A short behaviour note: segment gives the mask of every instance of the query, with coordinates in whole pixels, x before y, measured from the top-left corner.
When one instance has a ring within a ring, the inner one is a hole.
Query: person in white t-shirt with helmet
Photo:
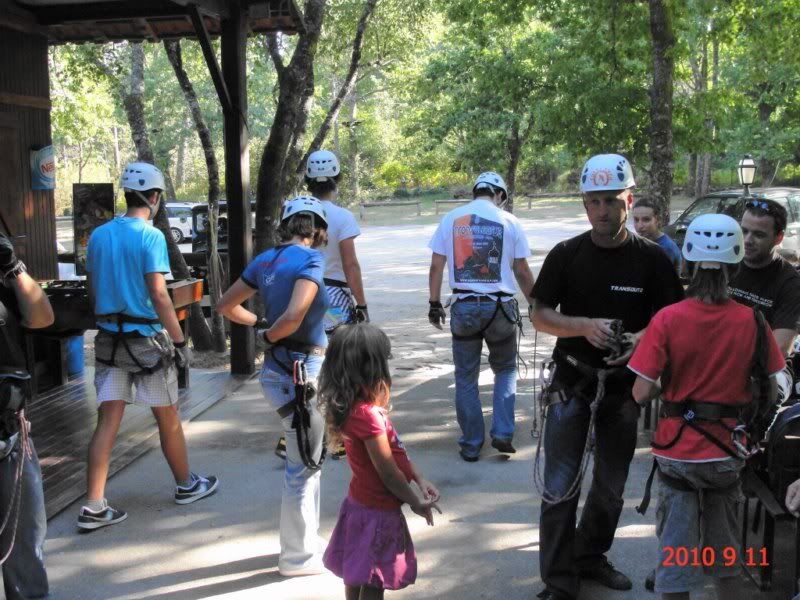
[[[334,153],[327,150],[317,150],[308,156],[305,179],[307,190],[322,203],[328,218],[328,243],[319,249],[325,260],[324,282],[328,292],[330,304],[324,319],[325,332],[329,335],[341,324],[370,321],[360,267],[355,248],[355,239],[361,232],[354,215],[348,210],[336,204],[341,173],[339,160]],[[278,456],[285,457],[285,441],[282,437],[275,451]],[[332,454],[333,458],[344,456],[344,447],[342,446]]]
[[[493,172],[485,172],[478,177],[473,189],[473,201],[448,213],[441,222],[429,244],[433,252],[430,269],[430,302],[429,321],[440,330],[445,320],[445,312],[440,300],[442,280],[446,264],[454,301],[451,310],[452,355],[455,369],[455,399],[457,419],[462,432],[459,442],[461,457],[468,462],[477,462],[484,440],[484,422],[478,387],[482,347],[485,340],[489,351],[489,364],[494,374],[492,427],[490,431],[491,445],[502,453],[513,453],[514,415],[517,369],[517,333],[520,320],[518,305],[514,297],[516,290],[515,279],[530,304],[534,278],[527,261],[531,252],[521,224],[515,216],[503,209],[508,200],[507,189],[502,177]]]

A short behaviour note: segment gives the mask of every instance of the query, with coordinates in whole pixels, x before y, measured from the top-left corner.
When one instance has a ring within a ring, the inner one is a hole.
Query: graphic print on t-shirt
[[[477,215],[466,215],[455,220],[453,224],[453,234],[454,274],[456,283],[498,283],[501,279],[501,264],[503,248],[503,238],[504,230],[502,224],[483,218]]]

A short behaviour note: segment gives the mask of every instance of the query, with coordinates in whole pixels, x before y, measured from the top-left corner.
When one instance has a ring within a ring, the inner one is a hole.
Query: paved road
[[[186,430],[194,469],[218,473],[223,484],[220,493],[195,505],[182,507],[171,504],[171,483],[167,468],[159,452],[151,452],[112,479],[107,496],[131,513],[126,523],[86,535],[77,535],[74,526],[77,504],[51,521],[47,548],[49,569],[56,597],[86,600],[227,598],[232,599],[320,600],[343,598],[341,582],[332,575],[287,579],[277,575],[278,527],[282,464],[272,453],[280,427],[254,381],[192,422]],[[429,251],[424,248],[434,228],[427,226],[367,227],[357,243],[373,320],[386,329],[393,341],[393,419],[416,464],[443,492],[443,512],[432,529],[406,510],[420,562],[418,584],[387,596],[398,600],[415,598],[532,600],[541,587],[538,572],[538,500],[530,480],[536,441],[530,435],[533,411],[531,372],[521,374],[517,407],[517,454],[507,460],[489,448],[478,463],[466,464],[457,456],[450,336],[433,329],[426,322]],[[655,598],[642,589],[643,578],[656,559],[653,508],[644,518],[635,512],[650,464],[647,436],[643,434],[631,469],[625,506],[610,559],[636,581],[631,592],[612,592],[587,582],[580,600],[641,599]],[[531,262],[537,271],[547,250],[556,242],[585,229],[586,222],[579,204],[546,207],[523,223],[535,252]],[[329,536],[350,475],[345,462],[328,461],[322,476],[322,537]],[[480,381],[487,421],[490,417],[490,374],[485,363]],[[527,324],[521,354],[532,363],[534,335]],[[551,348],[552,338],[538,337],[540,355]],[[753,593],[751,598],[778,599],[786,596]]]

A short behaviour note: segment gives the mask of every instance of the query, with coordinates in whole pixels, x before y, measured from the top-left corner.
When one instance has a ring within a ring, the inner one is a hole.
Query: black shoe
[[[572,600],[567,597],[558,595],[554,592],[548,589],[546,589],[536,595],[538,599],[545,600]]]
[[[492,439],[491,445],[501,453],[511,454],[516,453],[516,450],[512,444],[511,441],[498,439]]]
[[[611,589],[618,590],[628,590],[632,589],[632,583],[630,579],[620,571],[616,570],[610,562],[605,560],[595,566],[578,570],[579,574],[582,578],[594,580]]]
[[[286,440],[284,436],[281,436],[274,451],[277,456],[282,459],[286,461]]]
[[[648,574],[645,580],[644,586],[646,590],[650,592],[654,592],[655,584],[656,572],[653,568]]]
[[[79,516],[77,522],[77,527],[84,530],[92,530],[118,523],[126,519],[128,515],[125,511],[118,510],[106,505],[105,508],[97,512],[91,510],[85,506],[80,509]]]
[[[479,455],[468,455],[464,453],[463,449],[458,451],[462,459],[467,462],[477,462],[479,459]]]

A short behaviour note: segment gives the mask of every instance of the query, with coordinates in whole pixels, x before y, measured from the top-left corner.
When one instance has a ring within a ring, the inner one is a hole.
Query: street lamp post
[[[744,186],[744,197],[746,198],[750,197],[750,192],[749,187],[753,184],[755,177],[756,165],[750,154],[746,154],[740,161],[737,168],[738,176],[740,184]]]

